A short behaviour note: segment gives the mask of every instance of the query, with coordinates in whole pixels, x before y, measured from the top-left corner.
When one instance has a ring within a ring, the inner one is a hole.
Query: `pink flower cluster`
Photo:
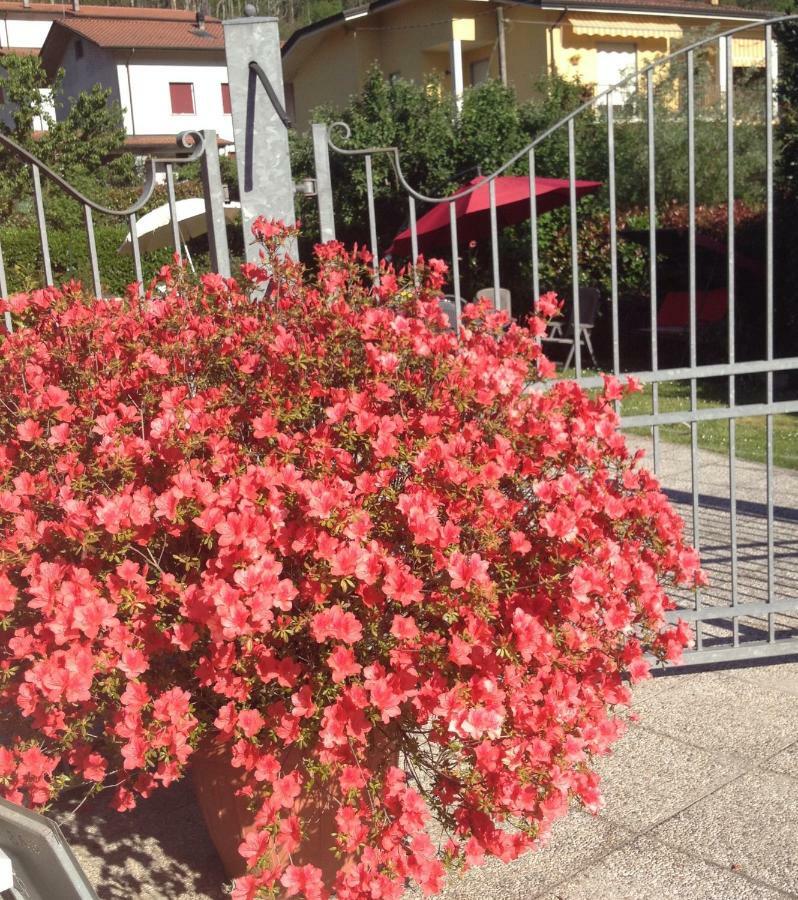
[[[621,735],[632,682],[648,675],[647,655],[677,661],[688,639],[686,625],[666,626],[667,585],[690,585],[703,577],[676,516],[655,481],[626,449],[611,402],[626,389],[611,378],[597,397],[568,382],[528,389],[552,368],[541,354],[542,313],[520,327],[484,305],[468,307],[460,337],[449,331],[437,304],[444,268],[434,260],[419,276],[385,270],[375,286],[366,254],[333,243],[316,248],[317,269],[311,272],[277,253],[284,230],[260,222],[264,265],[246,267],[244,284],[210,275],[193,285],[181,272],[165,269],[143,299],[94,300],[74,285],[14,297],[5,304],[22,326],[4,339],[0,356],[0,689],[5,719],[25,718],[16,743],[0,751],[0,791],[13,800],[41,807],[68,784],[114,785],[114,804],[121,811],[183,775],[197,748],[224,744],[255,811],[255,826],[240,848],[249,868],[236,887],[237,900],[262,896],[400,898],[409,882],[431,894],[441,890],[446,870],[467,868],[492,855],[507,861],[540,844],[573,800],[594,811],[602,805],[592,761]],[[311,798],[333,807],[339,863],[334,882],[301,856]]]

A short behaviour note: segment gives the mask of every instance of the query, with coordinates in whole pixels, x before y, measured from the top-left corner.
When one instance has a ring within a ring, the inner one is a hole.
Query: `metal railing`
[[[109,208],[88,197],[10,137],[0,134],[0,146],[22,163],[30,166],[33,198],[45,285],[54,285],[54,277],[45,207],[42,178],[49,180],[65,195],[74,199],[82,205],[93,290],[98,297],[103,295],[102,277],[97,250],[94,213],[124,220],[128,226],[131,240],[135,278],[143,292],[143,271],[139,237],[137,231],[137,215],[151,199],[156,187],[158,166],[164,166],[174,249],[182,261],[182,247],[176,203],[174,167],[199,160],[204,193],[211,266],[213,270],[230,277],[230,265],[224,211],[224,202],[215,130],[185,131],[176,136],[176,146],[186,152],[172,157],[147,158],[144,163],[145,173],[144,185],[136,201],[124,209]],[[6,262],[0,246],[0,296],[8,297]],[[6,330],[13,328],[10,312],[5,313]]]
[[[580,295],[580,223],[577,196],[577,127],[581,116],[601,114],[606,133],[609,291],[611,372],[633,374],[650,387],[651,412],[621,416],[621,427],[649,429],[654,470],[658,472],[664,460],[660,429],[679,422],[689,428],[689,528],[693,542],[700,550],[704,529],[714,545],[722,540],[729,551],[729,565],[719,578],[722,588],[710,594],[697,589],[690,597],[681,597],[679,615],[688,618],[695,628],[695,649],[689,653],[690,662],[703,663],[798,652],[798,579],[793,580],[787,556],[775,545],[774,458],[774,415],[798,412],[798,398],[777,399],[774,384],[775,373],[798,374],[798,354],[776,358],[774,344],[774,174],[776,165],[774,128],[777,118],[774,75],[774,29],[798,22],[798,16],[782,16],[711,35],[658,59],[584,103],[534,139],[481,181],[446,197],[429,196],[408,183],[399,149],[392,146],[360,148],[343,145],[352,138],[346,123],[312,125],[321,239],[335,239],[335,191],[331,162],[334,155],[364,160],[368,241],[375,260],[375,278],[379,277],[379,254],[374,179],[374,158],[386,157],[407,200],[412,261],[419,256],[418,204],[449,205],[450,278],[459,323],[463,299],[456,202],[488,184],[490,257],[486,267],[497,299],[502,285],[499,206],[496,189],[497,179],[524,162],[529,179],[529,221],[530,293],[536,298],[541,292],[540,220],[534,185],[541,151],[552,137],[563,136],[567,144],[569,243],[568,275],[573,299]],[[738,186],[735,152],[739,117],[735,107],[734,37],[753,32],[763,41],[763,74],[758,119],[763,140],[764,290],[765,313],[764,350],[752,359],[739,359],[736,351],[738,310],[735,205]],[[687,365],[663,368],[658,317],[660,307],[657,174],[676,161],[657,157],[657,90],[674,90],[662,76],[677,66],[685,72],[678,89],[684,106],[687,226]],[[719,64],[714,75],[726,85],[718,88],[719,121],[725,126],[725,153],[712,163],[726,168],[726,269],[727,292],[725,361],[707,363],[698,350],[703,326],[698,314],[697,129],[707,115],[697,90],[697,63],[711,52]],[[647,343],[648,367],[623,367],[619,279],[619,218],[617,164],[617,97],[632,97],[645,146],[648,277]],[[740,531],[755,528],[738,491],[737,422],[744,417],[764,418],[764,503],[759,511],[767,526],[756,571],[741,582]],[[710,499],[701,492],[699,425],[718,420],[728,421],[728,494],[722,500],[727,523],[706,524]],[[571,303],[576,377],[586,388],[601,386],[601,378],[583,370],[579,301]],[[663,409],[662,385],[682,381],[689,383],[688,409]],[[737,391],[739,376],[764,377],[764,396],[756,402],[743,402]],[[726,381],[727,403],[708,403],[700,397],[699,382],[710,377]],[[796,475],[788,505],[792,510],[798,501],[798,479]],[[766,598],[760,602],[752,577],[766,584]],[[777,561],[784,577],[777,578]]]

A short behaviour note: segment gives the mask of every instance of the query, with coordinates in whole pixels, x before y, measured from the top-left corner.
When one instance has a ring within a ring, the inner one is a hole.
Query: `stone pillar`
[[[284,118],[285,101],[278,21],[275,17],[245,17],[224,22],[225,46],[244,235],[247,259],[254,262],[258,260],[258,247],[252,244],[251,223],[259,215],[293,224],[296,220],[293,182],[290,163],[288,131]],[[259,64],[272,89],[272,97],[251,66],[251,61]],[[296,254],[296,246],[288,248],[290,253]]]

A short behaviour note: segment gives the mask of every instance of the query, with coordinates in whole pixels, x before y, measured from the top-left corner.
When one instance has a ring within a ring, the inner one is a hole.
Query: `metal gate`
[[[783,28],[792,28],[798,17],[789,16],[746,25],[703,39],[647,66],[589,101],[542,134],[486,178],[490,195],[488,281],[497,299],[508,274],[503,268],[496,178],[521,169],[530,179],[528,292],[536,298],[544,287],[540,220],[535,197],[535,174],[566,177],[569,185],[567,239],[570,246],[565,274],[573,298],[587,285],[582,263],[581,207],[577,200],[580,124],[589,116],[600,120],[606,155],[604,203],[607,215],[606,257],[607,371],[633,374],[646,385],[645,406],[620,411],[632,445],[643,449],[683,517],[711,580],[708,587],[674,596],[680,608],[672,616],[690,621],[696,640],[685,661],[695,665],[798,653],[798,580],[793,562],[798,554],[798,471],[777,465],[778,453],[790,454],[792,415],[798,413],[798,355],[776,332],[791,297],[783,260],[775,260],[777,209],[777,44]],[[453,200],[477,190],[477,185],[445,198],[424,196],[407,182],[396,147],[353,148],[346,124],[312,126],[321,239],[335,238],[335,185],[330,166],[339,156],[362,161],[365,171],[368,237],[374,257],[379,259],[374,177],[374,159],[387,156],[406,201],[413,259],[418,257],[420,207],[449,203],[451,290],[458,317],[464,300],[460,259],[464,253]],[[628,256],[629,228],[621,228],[620,208],[630,173],[618,170],[619,142],[628,145],[632,134],[639,148],[639,202],[636,261],[643,269],[644,286],[633,306],[623,294],[619,268]],[[680,291],[662,282],[673,274],[664,261],[665,242],[675,238],[657,222],[664,212],[660,184],[676,171],[684,171],[684,227],[676,230],[686,264]],[[722,235],[708,238],[701,227],[702,195],[710,174],[719,175],[727,213]],[[570,305],[576,378],[588,389],[601,386],[601,379],[583,366],[593,322],[580,322],[581,301]],[[761,246],[738,230],[735,220],[741,192],[754,197]],[[559,140],[564,145],[567,171],[540,171],[548,143]],[[713,252],[725,277],[725,290],[702,287],[706,254]],[[742,84],[734,57],[741,47],[754,52],[754,68]],[[726,446],[724,455],[702,449],[706,441]],[[675,154],[672,134],[683,135]],[[640,318],[636,330],[628,327],[635,314]]]
[[[43,179],[81,205],[85,225],[87,261],[92,287],[96,296],[104,296],[104,281],[97,250],[94,214],[124,221],[128,225],[132,249],[134,277],[143,291],[142,255],[136,226],[137,216],[151,200],[162,170],[170,213],[174,252],[182,259],[183,249],[176,207],[175,168],[188,163],[199,161],[205,201],[210,264],[213,270],[229,277],[230,265],[224,210],[224,194],[221,179],[216,132],[212,130],[180,132],[175,138],[175,155],[171,157],[147,158],[144,164],[144,184],[138,198],[126,209],[111,209],[88,197],[11,138],[0,133],[0,146],[20,163],[28,167],[31,177],[31,191],[38,230],[41,268],[44,284],[51,287],[54,283],[54,266],[51,258],[49,232],[45,206]],[[0,246],[0,296],[7,297],[9,293],[5,257]],[[5,313],[5,327],[11,332],[13,323],[9,312]],[[69,272],[71,278],[77,273]]]

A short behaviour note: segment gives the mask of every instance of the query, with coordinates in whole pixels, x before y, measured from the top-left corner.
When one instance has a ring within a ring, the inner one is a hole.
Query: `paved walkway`
[[[795,661],[721,671],[664,675],[635,689],[640,721],[600,765],[607,808],[596,818],[576,810],[556,828],[550,847],[507,866],[493,862],[449,884],[443,900],[766,900],[798,896],[798,656]],[[122,816],[96,805],[60,822],[103,900],[216,900],[224,897],[224,875],[207,837],[189,785],[177,784]],[[714,453],[700,454],[701,544],[712,582],[702,601],[721,606],[730,604],[728,462]],[[738,465],[739,602],[764,600],[767,568],[763,467],[742,461]],[[781,597],[798,598],[798,472],[776,469],[776,588]],[[663,443],[660,476],[690,526],[691,514],[689,448]],[[762,616],[742,620],[739,640],[762,640],[768,623]],[[705,626],[705,641],[730,642],[733,633],[727,621]],[[796,617],[777,616],[778,635],[796,635]],[[647,450],[651,443],[634,437],[631,441]]]

